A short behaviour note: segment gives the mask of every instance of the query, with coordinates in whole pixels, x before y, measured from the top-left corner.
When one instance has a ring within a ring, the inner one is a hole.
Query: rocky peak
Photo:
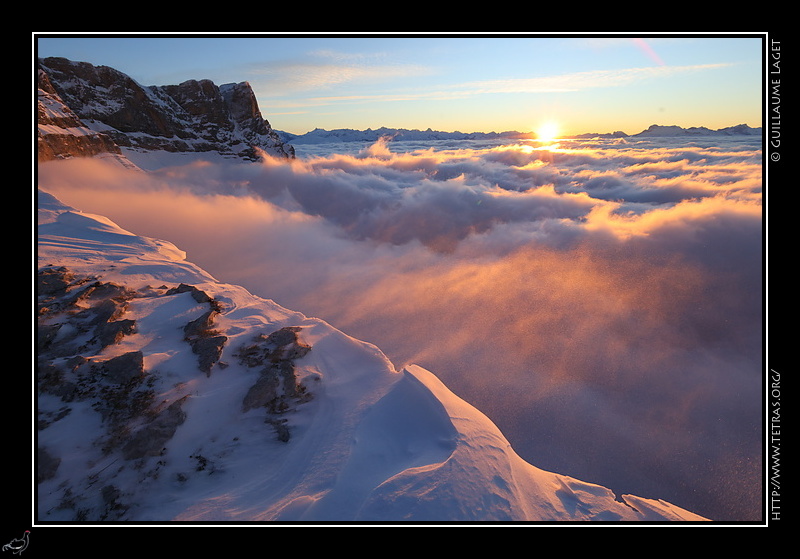
[[[219,90],[228,107],[232,119],[247,138],[255,142],[260,137],[268,136],[273,133],[269,122],[262,117],[255,95],[249,83],[245,82],[225,84],[220,86]]]
[[[187,113],[199,121],[204,123],[231,124],[228,107],[221,95],[218,87],[210,80],[204,79],[202,80],[187,80],[178,85],[169,85],[154,89],[163,91],[171,98]]]
[[[260,150],[272,155],[290,158],[294,156],[294,149],[283,142],[260,113],[255,95],[247,82],[219,87],[210,80],[188,80],[178,85],[142,86],[128,76],[112,68],[60,58],[39,59],[39,112],[41,118],[43,93],[48,96],[51,103],[58,102],[75,117],[72,127],[80,126],[94,134],[102,133],[117,146],[140,150],[162,150],[174,152],[195,152],[216,151],[226,156],[257,160]],[[40,160],[58,157],[82,155],[87,153],[72,151],[65,145],[60,152],[57,145],[40,151]],[[43,121],[39,118],[39,139],[55,133],[63,136],[66,132],[55,128],[58,124],[52,119]],[[55,143],[46,138],[39,143],[49,146]]]
[[[226,84],[222,85],[219,89],[229,108],[232,116],[236,122],[242,123],[255,120],[261,123],[267,123],[261,118],[261,114],[253,90],[248,82]]]

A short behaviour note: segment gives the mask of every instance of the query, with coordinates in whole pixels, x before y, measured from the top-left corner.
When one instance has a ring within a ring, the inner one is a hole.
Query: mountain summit
[[[112,68],[52,57],[38,60],[38,159],[42,161],[62,157],[121,152],[120,147],[146,151],[161,150],[172,152],[218,152],[224,156],[256,160],[259,149],[278,157],[294,158],[294,149],[283,142],[261,114],[253,90],[247,82],[218,85],[209,80],[188,80],[178,85],[158,86],[142,86],[128,76]]]

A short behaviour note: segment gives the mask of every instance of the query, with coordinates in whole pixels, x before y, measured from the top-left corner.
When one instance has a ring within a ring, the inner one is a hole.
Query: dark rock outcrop
[[[122,449],[123,456],[127,459],[136,459],[151,456],[158,456],[162,451],[165,445],[174,435],[177,429],[186,420],[186,413],[181,408],[188,397],[184,397],[171,404],[162,411],[149,423],[134,433]]]
[[[221,313],[222,307],[220,303],[198,288],[181,283],[179,286],[168,291],[167,295],[185,292],[190,292],[194,300],[200,303],[206,303],[210,304],[210,309],[197,318],[187,323],[184,329],[184,338],[191,346],[193,351],[198,357],[198,367],[209,376],[213,366],[220,361],[224,345],[227,341],[227,336],[221,334],[213,328],[214,318]]]
[[[104,379],[108,382],[120,385],[126,385],[139,379],[144,376],[144,357],[141,351],[132,351],[112,358],[106,361],[102,365]]]
[[[268,335],[259,335],[254,339],[252,344],[242,347],[237,354],[240,363],[248,367],[260,369],[259,377],[246,394],[242,402],[242,410],[246,411],[257,408],[264,408],[268,414],[265,422],[273,426],[279,440],[287,443],[290,438],[290,433],[285,419],[279,416],[292,409],[292,405],[308,401],[311,397],[305,386],[299,381],[295,372],[294,361],[304,356],[311,350],[310,346],[301,341],[298,335],[300,327],[284,327]]]
[[[242,347],[237,354],[240,363],[248,367],[260,369],[260,375],[248,391],[242,402],[242,411],[258,408],[265,408],[268,415],[265,421],[274,427],[279,440],[287,442],[290,436],[286,421],[278,416],[290,410],[293,404],[305,402],[310,398],[310,394],[296,376],[294,362],[308,353],[312,348],[298,338],[299,327],[284,327],[268,335],[259,335],[254,339],[252,344]]]

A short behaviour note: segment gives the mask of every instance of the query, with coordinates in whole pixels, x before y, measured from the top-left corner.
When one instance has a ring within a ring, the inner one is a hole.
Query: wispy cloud
[[[404,78],[429,74],[431,70],[421,65],[408,63],[394,63],[387,61],[387,56],[379,53],[366,54],[362,53],[351,54],[328,50],[320,50],[309,53],[304,59],[287,60],[281,63],[271,63],[267,66],[249,69],[254,80],[268,80],[264,87],[271,95],[293,95],[330,90],[335,87],[380,82],[390,79]]]
[[[474,94],[489,93],[525,93],[578,91],[590,89],[610,87],[622,87],[647,80],[668,78],[676,75],[718,69],[729,65],[727,64],[704,64],[706,65],[641,67],[612,70],[600,70],[539,77],[502,80],[478,81],[463,84],[457,87],[461,92]]]
[[[664,79],[683,74],[711,71],[729,66],[729,64],[714,64],[675,66],[663,65],[611,70],[602,70],[570,73],[560,75],[473,81],[426,89],[401,87],[390,92],[311,96],[303,99],[293,98],[289,104],[305,106],[359,102],[380,102],[422,100],[450,100],[480,95],[499,94],[574,92],[600,88],[623,87],[651,80]],[[294,83],[296,88],[308,91],[319,91],[337,85],[362,81],[423,75],[428,70],[415,66],[368,66],[331,64],[304,67],[305,75],[296,66],[292,70],[299,73]]]

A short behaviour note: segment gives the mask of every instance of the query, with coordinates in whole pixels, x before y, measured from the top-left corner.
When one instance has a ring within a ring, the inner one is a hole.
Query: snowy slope
[[[617,499],[610,489],[536,468],[518,457],[503,435],[487,417],[447,389],[432,373],[414,365],[398,372],[378,348],[352,338],[320,320],[306,317],[217,280],[185,259],[183,251],[168,242],[138,237],[101,216],[82,213],[40,191],[38,201],[38,263],[40,271],[59,271],[71,284],[46,302],[40,290],[40,333],[49,332],[47,349],[40,351],[37,446],[39,450],[37,521],[222,521],[353,522],[376,521],[693,521],[705,519],[663,501],[627,496]],[[280,363],[291,363],[299,393],[278,410],[267,405],[243,406],[265,373],[242,357],[261,334],[296,332],[293,355]],[[111,324],[136,324],[105,346],[78,319],[91,309],[91,296],[75,298],[84,289],[112,285],[124,286],[126,296]],[[211,306],[213,339],[223,339],[222,352],[202,371],[186,325],[208,313]],[[143,355],[138,376],[120,380],[110,365],[116,356]],[[58,382],[43,373],[45,357]]]

